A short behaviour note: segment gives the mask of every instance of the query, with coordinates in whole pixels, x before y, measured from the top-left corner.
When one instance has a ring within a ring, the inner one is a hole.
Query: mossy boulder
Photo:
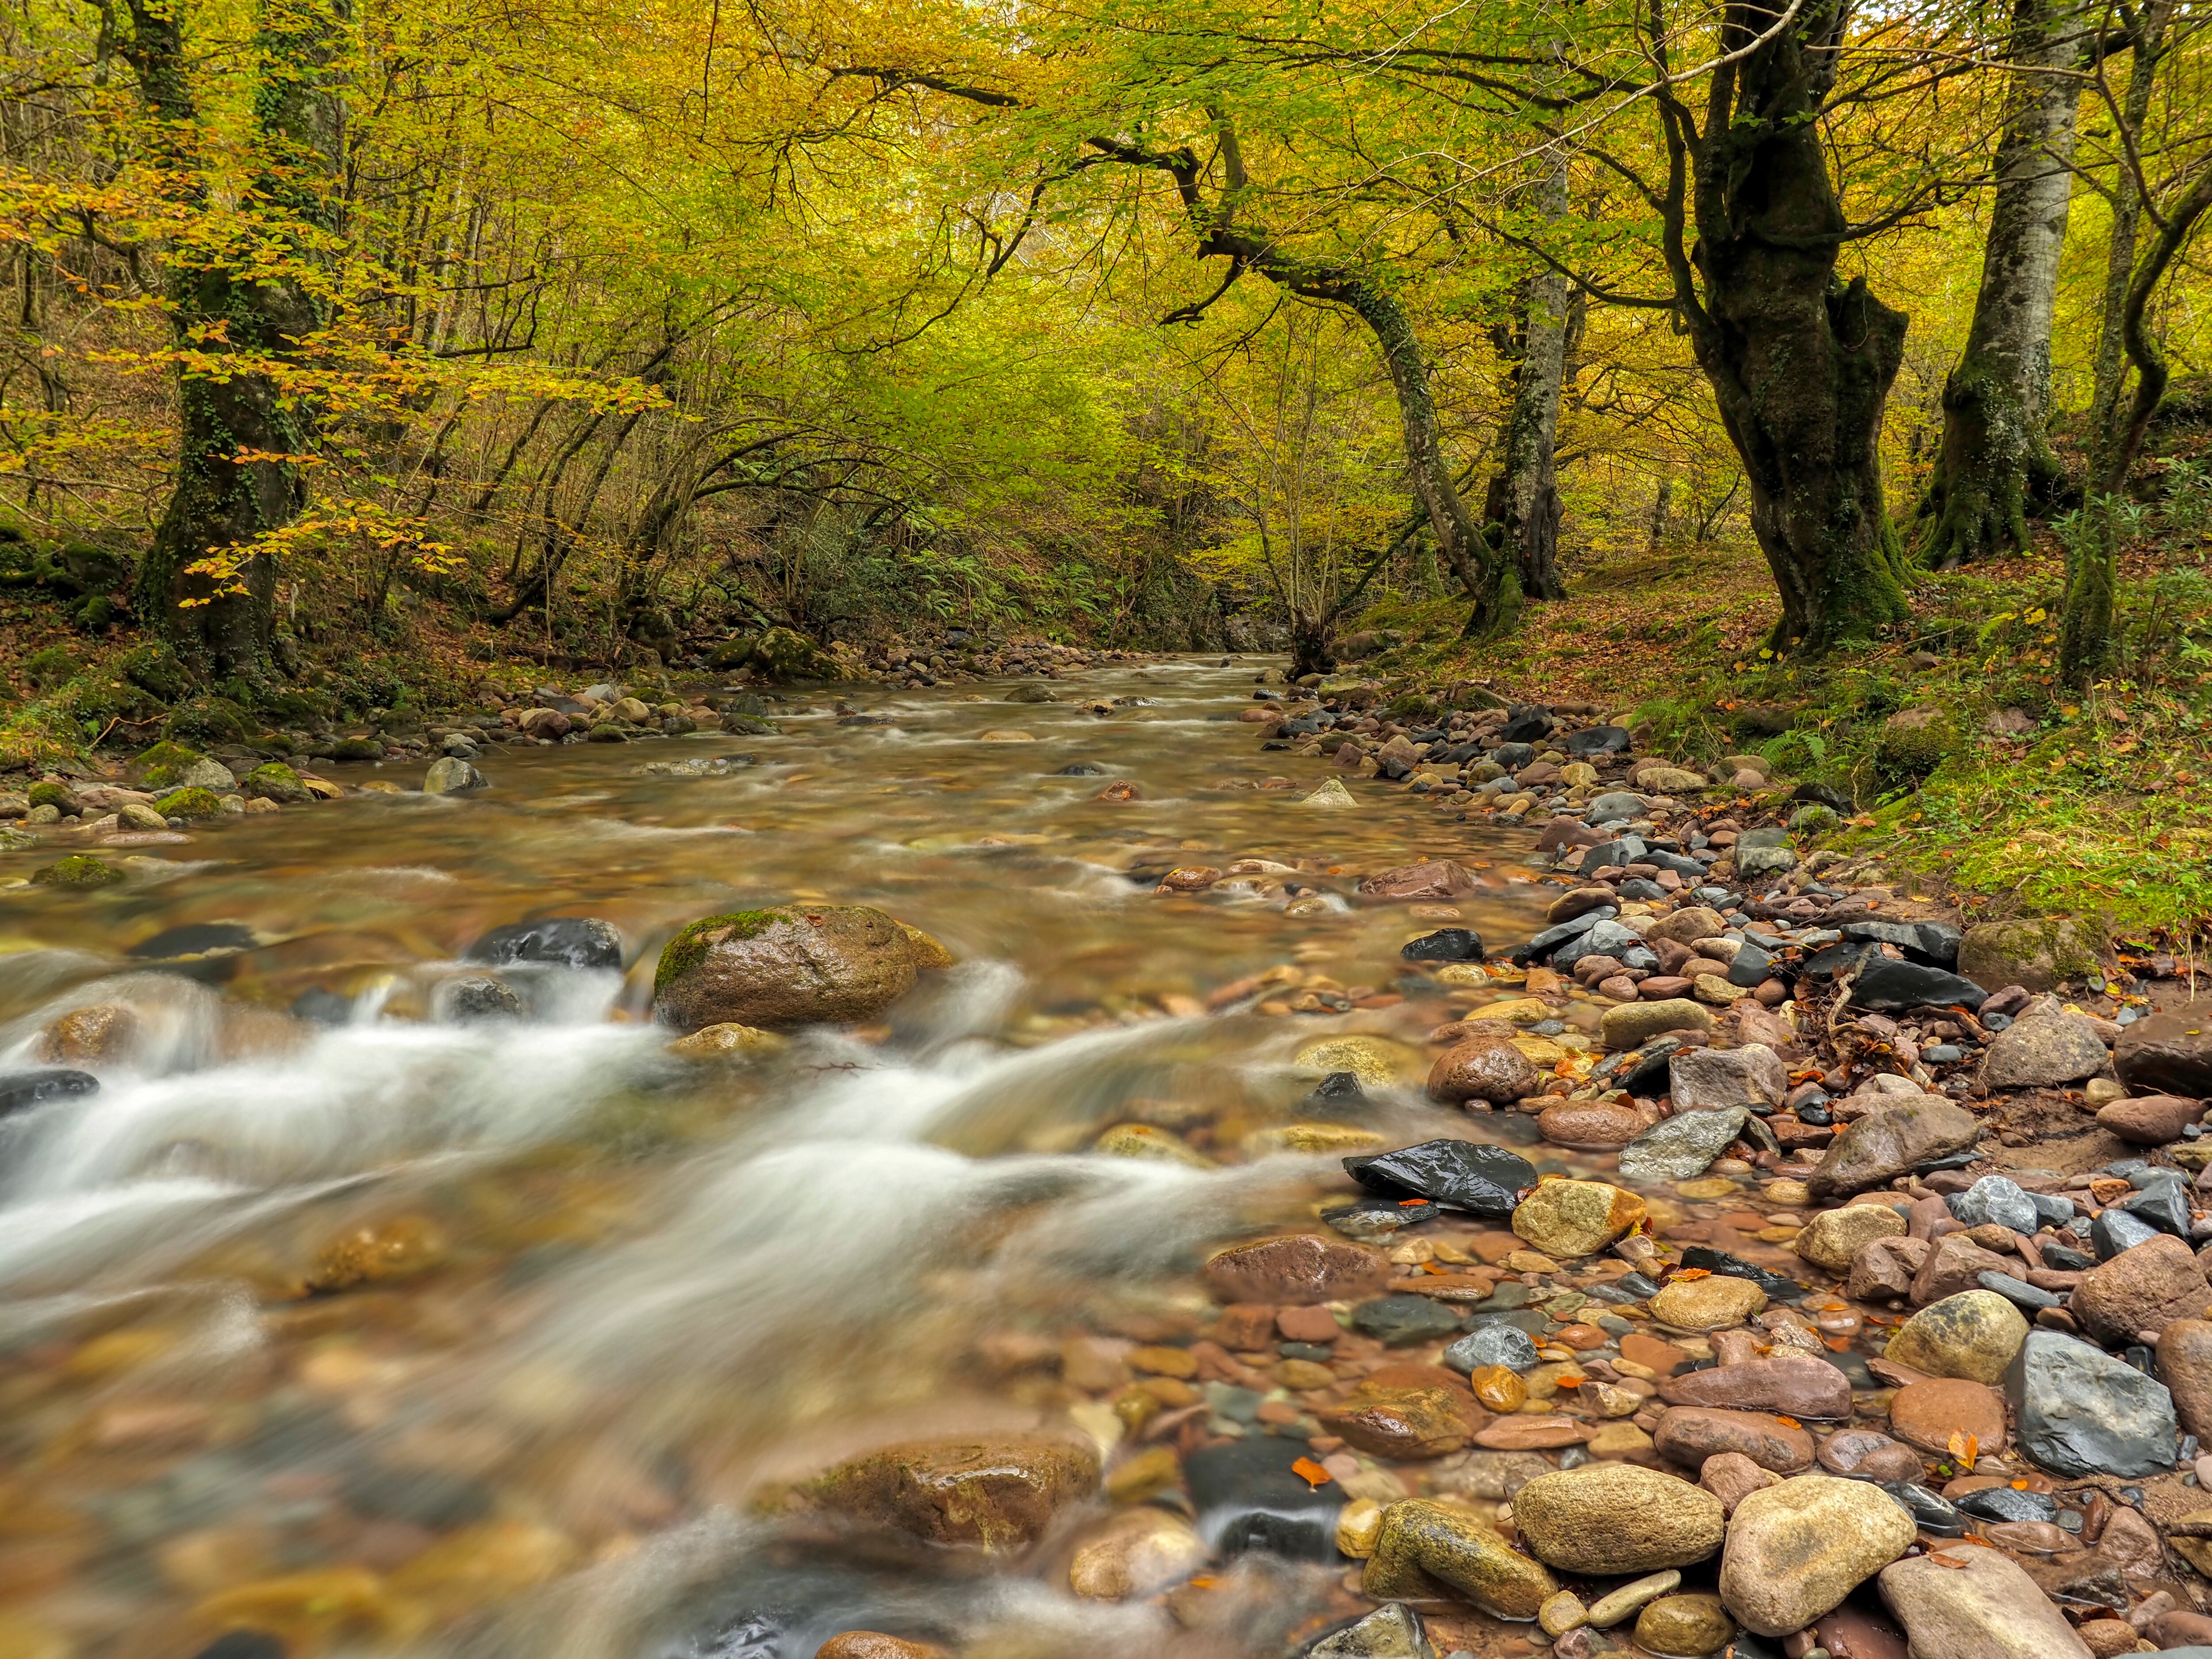
[[[1870,755],[1878,780],[1887,788],[1916,787],[1963,746],[1957,729],[1941,711],[1925,707],[1900,710],[1883,723],[1871,747]]]
[[[155,810],[165,818],[202,819],[217,817],[222,810],[220,799],[210,789],[186,787],[175,790],[155,803]]]
[[[368,737],[344,737],[335,742],[333,758],[341,761],[371,761],[383,759],[386,747],[380,739]]]
[[[731,1022],[769,1030],[808,1024],[858,1022],[881,1012],[912,986],[919,970],[917,945],[897,921],[871,907],[785,906],[712,915],[689,925],[664,948],[655,975],[655,1012],[663,1023],[687,1031]]]
[[[1960,945],[1957,972],[1992,992],[2016,984],[2033,992],[2050,991],[2062,981],[2083,982],[2100,969],[2099,953],[2106,944],[2101,931],[2092,923],[2078,920],[2020,918],[1980,924],[1966,931]]]
[[[765,678],[778,682],[836,678],[836,666],[813,641],[789,629],[772,628],[763,632],[754,643],[749,665]]]
[[[729,672],[743,668],[751,661],[759,636],[748,635],[732,638],[716,647],[708,656],[708,668],[718,672]]]
[[[315,798],[291,767],[273,761],[253,768],[240,781],[240,792],[248,799],[264,799],[283,805],[307,804]]]
[[[70,855],[34,872],[30,878],[33,884],[71,888],[94,888],[118,883],[125,879],[123,873],[94,856],[82,854]]]
[[[131,770],[142,786],[157,790],[178,785],[190,768],[205,757],[198,750],[174,741],[164,741],[141,753],[131,763]]]
[[[162,702],[173,702],[182,696],[186,686],[186,676],[181,661],[167,647],[145,643],[122,655],[117,665],[124,678]]]
[[[83,805],[76,793],[65,784],[51,781],[42,781],[30,786],[25,797],[30,808],[52,805],[62,815],[80,814]]]
[[[213,742],[245,743],[253,732],[256,725],[243,707],[232,699],[217,694],[192,698],[176,706],[170,718],[170,731],[177,736]]]

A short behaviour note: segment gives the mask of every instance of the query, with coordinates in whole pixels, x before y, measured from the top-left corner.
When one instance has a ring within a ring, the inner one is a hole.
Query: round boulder
[[[1601,1462],[1539,1476],[1524,1486],[1513,1499],[1514,1522],[1528,1551],[1549,1565],[1577,1574],[1611,1577],[1684,1566],[1706,1559],[1720,1548],[1727,1521],[1721,1500],[1711,1492],[1671,1474],[1632,1464]]]
[[[661,953],[654,984],[654,1010],[663,1023],[687,1030],[714,1024],[736,1023],[769,1030],[805,1024],[857,1022],[878,1015],[911,987],[917,975],[915,945],[894,919],[870,907],[783,907],[717,915],[694,922],[679,933]]]

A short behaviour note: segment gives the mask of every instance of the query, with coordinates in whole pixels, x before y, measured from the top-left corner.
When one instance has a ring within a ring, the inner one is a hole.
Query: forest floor
[[[1925,884],[1960,891],[1970,915],[2072,915],[2097,919],[2118,934],[2188,948],[2212,919],[2212,707],[2203,676],[2212,636],[2211,533],[2148,539],[2123,558],[2122,636],[2110,676],[2078,696],[2057,682],[2054,655],[2065,560],[2055,537],[2044,536],[2030,551],[1956,573],[1926,574],[1912,590],[1913,623],[1886,641],[1814,662],[1773,662],[1760,648],[1774,615],[1773,586],[1758,552],[1748,545],[1682,550],[1588,570],[1571,580],[1566,601],[1528,606],[1515,635],[1480,645],[1458,639],[1458,605],[1385,604],[1361,622],[1399,642],[1348,669],[1437,691],[1470,679],[1517,702],[1589,702],[1638,732],[1640,749],[1697,761],[1753,752],[1791,780],[1826,785],[1856,809],[1833,836],[1844,851],[1876,851]]]

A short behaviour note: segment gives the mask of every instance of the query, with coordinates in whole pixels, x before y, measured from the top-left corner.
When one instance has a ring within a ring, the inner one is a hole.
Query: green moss
[[[103,886],[125,880],[124,874],[94,856],[81,854],[70,855],[34,872],[30,879],[33,884],[81,888]]]
[[[249,799],[265,799],[283,804],[304,804],[312,799],[312,793],[292,768],[279,763],[270,762],[255,767],[240,780],[242,793]]]
[[[170,732],[179,736],[214,741],[245,742],[254,728],[245,709],[234,701],[217,694],[192,698],[177,707],[171,715]]]
[[[173,786],[191,766],[205,757],[199,751],[173,741],[164,741],[139,754],[131,763],[141,783],[148,788],[161,789]]]
[[[155,810],[164,817],[190,819],[213,817],[221,812],[220,800],[210,790],[191,787],[175,790],[155,803]]]
[[[1946,718],[1937,716],[1919,726],[1884,725],[1869,750],[1876,780],[1887,789],[1909,788],[1922,783],[1962,746],[1959,733]]]
[[[68,652],[57,645],[38,651],[24,659],[21,671],[33,687],[41,690],[49,690],[67,682],[77,672],[77,662]]]
[[[33,808],[51,804],[64,814],[76,812],[80,810],[80,803],[73,792],[63,785],[45,781],[32,784],[27,793],[27,805]]]
[[[134,648],[118,659],[117,666],[125,679],[156,698],[170,702],[183,695],[187,679],[181,662],[169,648],[157,644],[143,644]]]
[[[685,927],[664,947],[656,969],[653,990],[656,995],[702,962],[714,945],[730,939],[746,939],[755,938],[777,922],[787,919],[791,913],[781,908],[720,914],[699,920]]]

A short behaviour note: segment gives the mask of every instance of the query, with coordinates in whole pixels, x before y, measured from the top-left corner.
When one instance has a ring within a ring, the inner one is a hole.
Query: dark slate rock
[[[1587,729],[1571,734],[1564,744],[1566,752],[1575,757],[1626,752],[1631,748],[1632,740],[1628,730],[1618,726],[1605,726]]]
[[[1896,945],[1915,962],[1944,969],[1955,969],[1962,931],[1950,924],[1936,921],[1902,922],[1881,921],[1862,921],[1844,924],[1839,931],[1848,939]]]
[[[1613,865],[1625,866],[1644,861],[1649,848],[1642,838],[1630,834],[1587,849],[1580,868],[1586,873]]]
[[[208,955],[234,953],[255,948],[260,940],[254,930],[245,924],[231,922],[190,923],[165,929],[131,947],[126,954],[138,960],[163,960]]]
[[[2033,1235],[2041,1223],[2038,1208],[2018,1183],[2002,1176],[1991,1175],[1980,1178],[1966,1192],[1948,1195],[1946,1202],[1953,1216],[1968,1227],[1991,1223],[2002,1225],[2021,1234]]]
[[[1449,927],[1429,933],[1402,946],[1401,954],[1403,958],[1414,961],[1479,962],[1485,958],[1485,945],[1479,933],[1469,928]]]
[[[2160,1236],[2160,1230],[2147,1220],[2115,1206],[2106,1208],[2091,1225],[2091,1243],[2100,1261],[2108,1261],[2121,1253]]]
[[[1351,1316],[1354,1329],[1383,1342],[1386,1346],[1407,1346],[1427,1341],[1463,1329],[1463,1320],[1450,1308],[1432,1297],[1409,1294],[1379,1297],[1354,1305]]]
[[[2032,1317],[2039,1310],[2063,1306],[2065,1299],[2055,1293],[2039,1289],[2011,1276],[1993,1271],[1984,1271],[1978,1275],[1977,1281],[1979,1287],[2003,1297]]]
[[[1761,1267],[1726,1253],[1704,1246],[1692,1245],[1684,1251],[1682,1263],[1685,1268],[1702,1269],[1715,1274],[1742,1279],[1759,1285],[1771,1299],[1795,1302],[1808,1292],[1807,1286],[1786,1276]]]
[[[1365,1188],[1395,1198],[1426,1198],[1442,1206],[1481,1215],[1508,1217],[1516,1206],[1520,1193],[1538,1184],[1535,1170],[1526,1159],[1502,1146],[1462,1139],[1438,1139],[1380,1155],[1358,1155],[1342,1159],[1344,1169]]]
[[[1814,782],[1806,782],[1799,785],[1793,792],[1790,799],[1812,802],[1825,805],[1842,816],[1849,816],[1856,810],[1850,798],[1827,785]]]
[[[1585,934],[1600,923],[1619,914],[1613,906],[1603,906],[1544,929],[1510,953],[1511,960],[1521,964],[1542,959],[1565,944]]]
[[[1532,707],[1516,710],[1510,714],[1499,735],[1504,743],[1534,743],[1547,736],[1552,731],[1555,723],[1553,715],[1547,709]]]
[[[1956,1537],[1964,1535],[1969,1528],[1968,1522],[1957,1507],[1934,1491],[1914,1482],[1881,1482],[1878,1485],[1912,1515],[1922,1531],[1934,1536]]]
[[[2191,1218],[2185,1188],[2179,1180],[2159,1182],[2114,1206],[2163,1231],[2185,1239],[2190,1238]]]
[[[1697,860],[1677,853],[1656,850],[1646,854],[1646,861],[1689,879],[1702,879],[1705,873],[1705,866]]]
[[[2177,1455],[2178,1430],[2172,1398],[2166,1387],[2087,1342],[2056,1332],[2032,1330],[2006,1376],[2006,1391],[2017,1420],[2016,1442],[2021,1450],[2041,1468],[2059,1476],[2147,1476],[2171,1470]]]
[[[1970,1516],[1992,1521],[2028,1521],[2055,1522],[2060,1506],[2051,1494],[2018,1490],[2006,1486],[1974,1491],[1957,1500],[1957,1509]]]
[[[2097,1257],[2063,1244],[2047,1242],[2041,1244],[2040,1251],[2046,1266],[2059,1271],[2083,1271],[2097,1264]]]
[[[1824,947],[1803,959],[1800,972],[1816,979],[1836,980],[1856,972],[1874,951],[1874,947],[1859,943],[1842,943]]]
[[[1977,1010],[1988,995],[1982,988],[1960,975],[1920,963],[1898,960],[1877,954],[1868,957],[1859,968],[1854,981],[1853,1001],[1858,1006],[1881,1011],[1897,1011],[1922,1006],[1948,1007],[1954,1005]]]
[[[1100,776],[1105,775],[1105,769],[1097,764],[1086,762],[1076,762],[1057,769],[1052,775],[1065,776]]]
[[[1776,957],[1756,945],[1747,942],[1740,948],[1725,976],[1730,984],[1743,988],[1754,988],[1768,977],[1778,976],[1778,966]]]
[[[1443,1363],[1466,1374],[1488,1365],[1500,1365],[1518,1371],[1535,1367],[1540,1361],[1530,1334],[1513,1326],[1499,1323],[1483,1323],[1443,1351]]]
[[[478,939],[468,950],[466,960],[495,965],[521,963],[619,970],[623,963],[621,934],[610,924],[597,918],[550,918],[496,927]]]
[[[2070,1226],[2077,1213],[2071,1200],[2060,1194],[2032,1193],[2027,1195],[2035,1206],[2040,1223],[2055,1228]]]
[[[1486,757],[1492,763],[1510,771],[1516,770],[1534,759],[1535,750],[1530,744],[1522,742],[1510,742],[1502,744],[1490,750]]]
[[[1343,1503],[1342,1491],[1331,1482],[1316,1490],[1291,1467],[1305,1451],[1304,1443],[1266,1435],[1194,1450],[1183,1461],[1183,1471],[1202,1537],[1218,1554],[1231,1555],[1256,1550],[1322,1563],[1336,1559],[1334,1535],[1336,1513]]]
[[[311,987],[294,1000],[289,1010],[295,1018],[331,1028],[350,1024],[354,1005],[350,1000],[322,987]]]
[[[87,1072],[64,1067],[40,1067],[0,1074],[0,1116],[4,1116],[49,1100],[89,1095],[100,1091],[99,1079]]]

